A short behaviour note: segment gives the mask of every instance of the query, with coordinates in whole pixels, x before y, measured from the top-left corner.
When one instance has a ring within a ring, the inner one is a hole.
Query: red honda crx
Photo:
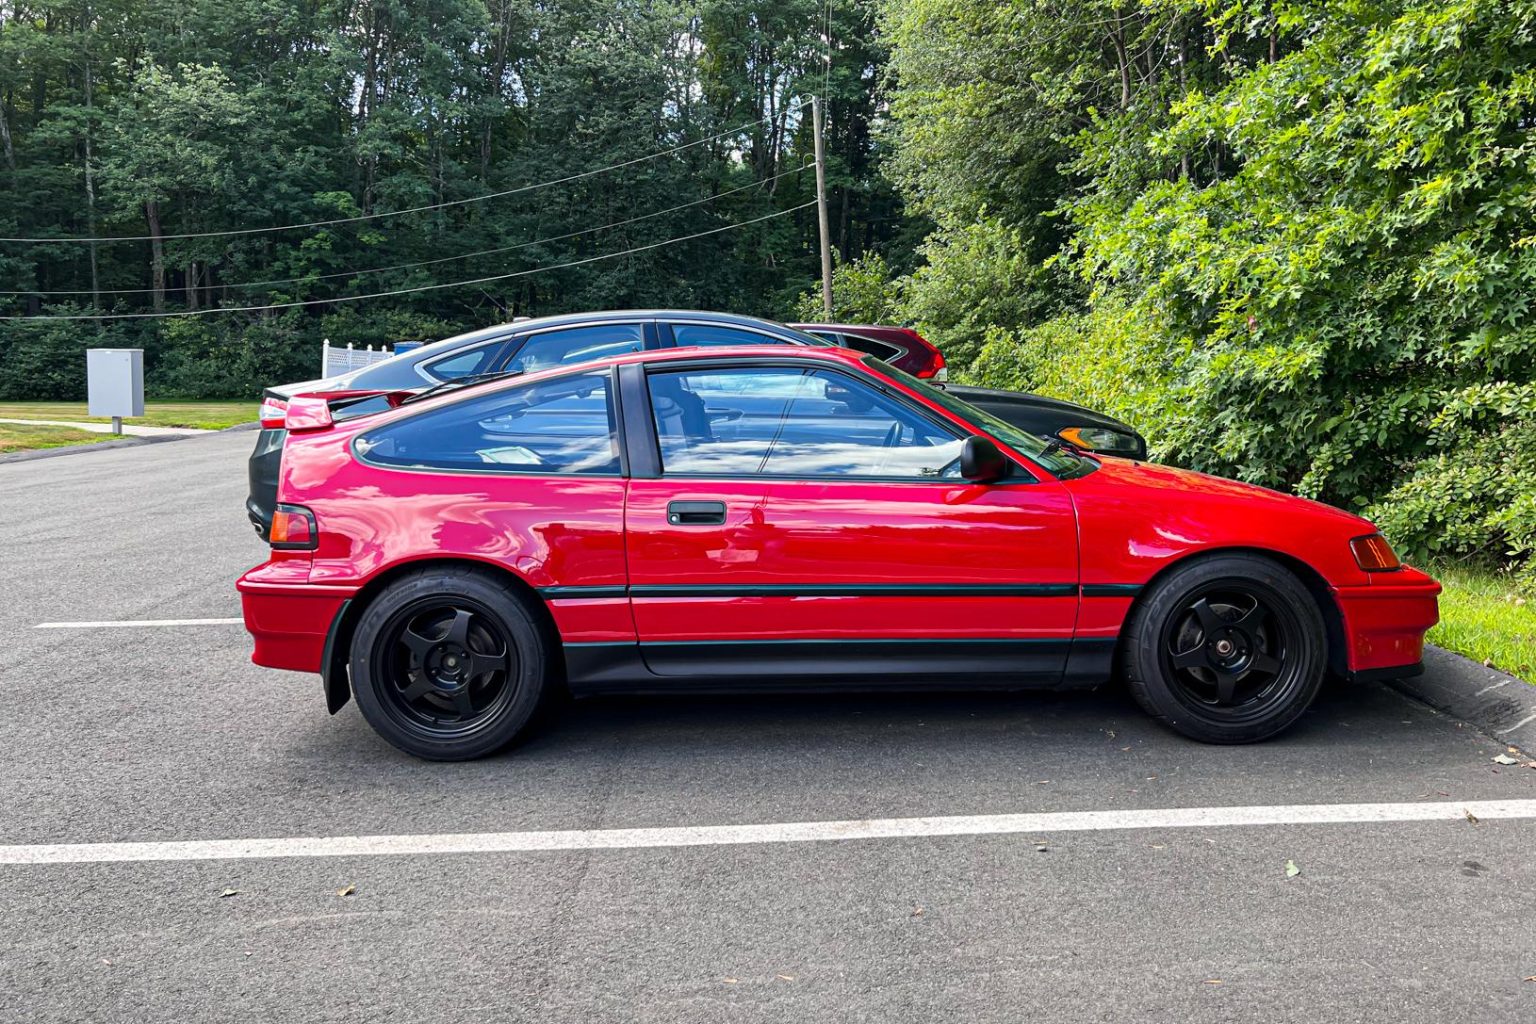
[[[1092,688],[1120,672],[1144,709],[1181,733],[1206,742],[1251,742],[1277,734],[1304,713],[1328,675],[1362,680],[1419,672],[1424,632],[1437,621],[1437,582],[1400,562],[1370,522],[1331,507],[1219,478],[1082,452],[1026,433],[857,351],[776,347],[656,350],[389,400],[386,410],[346,416],[357,395],[298,397],[289,406],[270,559],[238,581],[258,665],[319,673],[333,714],[355,693],[364,716],[393,745],[423,758],[466,759],[493,753],[519,737],[543,697],[562,687],[573,693],[908,687]]]

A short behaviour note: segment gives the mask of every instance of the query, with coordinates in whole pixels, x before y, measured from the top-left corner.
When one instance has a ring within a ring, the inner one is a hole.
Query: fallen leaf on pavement
[[[1524,978],[1523,981],[1526,982],[1536,982],[1536,975],[1532,975]]]
[[[1519,763],[1516,758],[1504,753],[1500,753],[1492,758],[1493,762],[1502,765],[1514,765]]]
[[[337,895],[343,897],[352,896],[355,892],[355,884],[349,884],[335,892]]]
[[[793,981],[795,976],[784,974],[777,974],[776,977],[777,979],[787,981]]]
[[[1469,809],[1464,812],[1467,820],[1473,824],[1478,824],[1479,820]]]
[[[738,983],[738,979],[734,977],[726,977],[722,980],[726,984],[734,984]]]
[[[1294,860],[1287,860],[1285,866],[1285,874],[1287,878],[1293,878],[1300,874],[1301,870]]]
[[[1207,979],[1202,983],[1209,985],[1215,986],[1222,985],[1223,981],[1220,979]]]
[[[1035,846],[1036,852],[1047,852],[1048,848],[1046,844],[1042,843]]]
[[[219,898],[223,899],[233,897],[239,895],[239,890],[227,888],[221,892]]]

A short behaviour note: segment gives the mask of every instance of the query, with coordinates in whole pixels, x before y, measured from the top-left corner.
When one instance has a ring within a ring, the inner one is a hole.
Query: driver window
[[[754,474],[791,477],[854,476],[897,478],[958,478],[958,460],[963,438],[910,404],[889,396],[863,381],[833,370],[786,367],[658,372],[648,376],[664,472],[670,474]]]

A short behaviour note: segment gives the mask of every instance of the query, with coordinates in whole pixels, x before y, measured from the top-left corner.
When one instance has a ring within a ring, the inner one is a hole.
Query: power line
[[[765,117],[708,137],[640,157],[558,178],[474,197],[392,211],[379,212],[357,216],[266,227],[159,235],[88,237],[0,237],[0,242],[33,244],[134,242],[219,237],[242,236],[337,225],[405,215],[476,203],[576,181],[670,155],[740,133],[770,119]],[[797,109],[807,101],[801,100],[793,103],[789,109]]]
[[[619,221],[580,230],[531,240],[511,245],[415,262],[360,270],[337,272],[295,278],[221,284],[221,288],[245,289],[332,279],[360,277],[365,275],[411,269],[459,260],[514,251],[545,243],[564,240],[591,233],[619,228],[701,205],[764,185],[814,166],[812,162],[708,197]],[[157,289],[149,288],[129,289],[90,289],[39,291],[16,290],[0,291],[0,295],[49,297],[53,296],[153,294]]]
[[[214,307],[205,309],[152,313],[47,315],[27,316],[0,316],[0,321],[89,321],[123,319],[145,319],[185,317],[237,312],[256,312],[323,305],[328,305],[482,284],[598,262],[700,238],[784,216],[815,205],[815,199],[800,205],[755,218],[617,252],[604,254],[558,264],[467,280],[392,290],[353,296],[238,307]]]

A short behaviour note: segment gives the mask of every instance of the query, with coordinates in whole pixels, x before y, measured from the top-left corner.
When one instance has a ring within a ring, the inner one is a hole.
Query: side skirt
[[[564,645],[568,681],[573,694],[630,693],[728,692],[914,689],[1061,689],[1097,686],[1109,679],[1115,641],[1098,639],[840,640],[822,640],[575,643]]]

